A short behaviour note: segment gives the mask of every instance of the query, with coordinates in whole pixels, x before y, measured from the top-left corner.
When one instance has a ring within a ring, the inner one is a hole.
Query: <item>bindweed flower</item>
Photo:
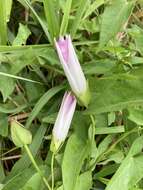
[[[76,54],[72,43],[70,35],[68,35],[64,38],[65,37],[60,37],[58,41],[55,41],[55,43],[59,58],[63,68],[66,76],[72,89],[72,90],[81,103],[87,107],[89,103],[90,99],[90,94],[88,84],[85,78],[84,74],[82,70]]]
[[[76,98],[70,93],[72,92],[66,92],[63,98],[62,102],[57,118],[53,129],[52,136],[51,150],[54,152],[56,152],[59,148],[66,138],[70,127],[74,112],[75,112],[76,102]]]

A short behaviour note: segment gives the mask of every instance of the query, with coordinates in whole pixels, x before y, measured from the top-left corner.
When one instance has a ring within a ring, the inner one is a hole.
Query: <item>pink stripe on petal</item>
[[[76,101],[75,97],[72,95],[70,94],[72,93],[68,93],[65,101],[64,108],[64,114],[66,115],[71,108],[71,107],[74,102],[75,101]]]
[[[62,37],[60,37],[57,43],[61,51],[63,57],[66,63],[68,62],[69,49],[68,48],[68,40],[67,36],[65,39]]]

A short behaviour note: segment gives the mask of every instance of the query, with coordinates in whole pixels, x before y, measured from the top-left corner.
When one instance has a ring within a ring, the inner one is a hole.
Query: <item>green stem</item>
[[[91,121],[92,121],[92,125],[94,128],[96,124],[95,123],[95,119],[93,115],[90,115]]]
[[[52,190],[54,190],[54,160],[55,154],[53,152],[51,162],[51,169],[52,183]]]
[[[92,134],[92,140],[94,143],[95,139],[95,125],[96,127],[95,119],[93,115],[90,115],[91,120],[92,124],[91,123],[92,127],[92,131],[93,129]]]
[[[26,145],[24,145],[24,147],[33,165],[41,177],[44,183],[49,190],[51,190],[51,188],[47,180],[43,174],[42,173],[35,160],[34,159],[34,158],[28,146]]]

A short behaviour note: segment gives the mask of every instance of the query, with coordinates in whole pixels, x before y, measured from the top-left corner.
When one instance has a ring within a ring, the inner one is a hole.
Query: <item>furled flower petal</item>
[[[73,116],[73,115],[75,111],[76,103],[76,98],[70,93],[72,92],[66,92],[62,101],[62,102],[56,121],[53,130],[52,137],[53,135],[52,142],[52,147],[53,151],[57,151],[61,144],[65,139],[67,136],[70,126]]]
[[[56,48],[59,56],[59,58],[65,73],[71,87],[73,91],[80,101],[86,106],[88,105],[90,99],[90,95],[87,81],[82,70],[76,54],[72,43],[70,35],[68,35],[64,38],[65,37],[60,37],[58,41],[55,41]]]

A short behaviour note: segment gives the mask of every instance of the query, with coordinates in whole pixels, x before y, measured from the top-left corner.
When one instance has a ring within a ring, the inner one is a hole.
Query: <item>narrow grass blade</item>
[[[65,35],[66,34],[69,21],[70,13],[72,2],[72,0],[67,0],[66,3],[64,11],[64,14],[62,20],[60,31],[60,35]]]
[[[2,161],[0,159],[0,183],[2,183],[3,179],[4,181],[5,175]],[[0,158],[3,152],[2,149],[3,148],[2,145],[2,137],[0,140]]]
[[[9,22],[10,18],[10,16],[12,8],[13,0],[5,0],[6,4],[6,21]]]
[[[24,51],[22,50],[30,48],[34,49],[47,48],[51,47],[51,45],[49,44],[40,44],[38,45],[33,45],[19,46],[0,46],[0,52],[3,53],[15,51]],[[82,46],[86,45],[89,46],[93,44],[98,44],[98,41],[81,41],[79,42],[74,42],[74,46]]]
[[[53,96],[64,88],[64,86],[59,86],[55,87],[47,91],[40,99],[36,104],[31,113],[26,123],[26,128],[29,128],[32,122],[41,110]]]
[[[55,11],[55,2],[54,0],[50,1],[52,0],[45,0],[43,1],[44,5],[44,8],[47,22],[48,28],[52,38],[52,40],[59,35],[59,25],[58,16]]]
[[[48,48],[51,46],[48,44],[41,44],[39,45],[29,45],[21,46],[17,45],[13,46],[0,46],[0,51],[1,53],[5,53],[15,51],[23,51],[23,50],[32,48],[33,49]]]
[[[0,112],[2,113],[13,114],[11,113],[15,114],[22,111],[26,108],[29,106],[26,104],[20,106],[16,108],[7,108],[2,105],[4,104],[0,104]]]
[[[71,32],[70,32],[72,36],[73,38],[80,24],[80,22],[84,13],[86,9],[87,3],[89,1],[85,0],[80,0],[79,6],[77,10],[76,17],[75,15],[74,21],[72,25]]]
[[[125,132],[125,130],[124,126],[116,126],[114,127],[106,127],[96,128],[95,134],[97,135],[102,134],[108,134],[121,133]]]
[[[89,16],[99,7],[104,4],[105,0],[96,0],[96,1],[92,3],[86,11],[84,16],[83,20],[87,18]]]
[[[2,72],[0,72],[0,75],[12,78],[25,81],[34,83],[43,84],[40,82],[29,79],[17,76],[10,74]]]
[[[48,28],[47,27],[39,16],[31,5],[29,1],[30,0],[24,0],[24,1],[29,8],[32,12],[39,22],[41,26],[42,27],[44,32],[45,32],[45,34],[47,37],[50,43],[52,43],[51,37],[48,31]]]
[[[0,0],[0,44],[5,45],[7,42],[7,28],[6,13],[6,1]]]

